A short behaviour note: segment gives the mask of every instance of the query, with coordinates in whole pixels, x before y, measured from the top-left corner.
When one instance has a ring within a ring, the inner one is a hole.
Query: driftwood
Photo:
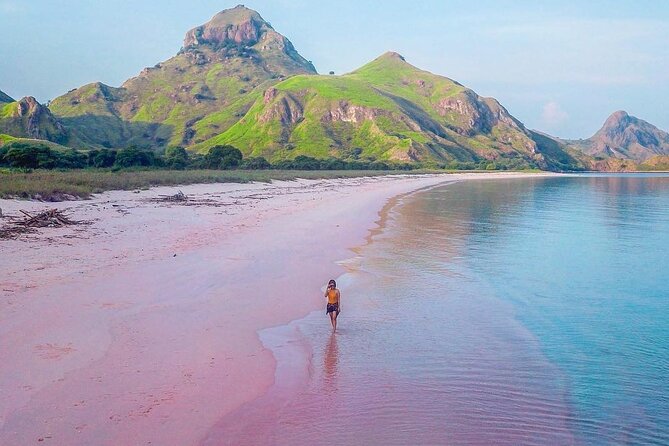
[[[188,196],[187,196],[181,191],[179,191],[179,192],[173,195],[159,195],[159,198],[154,199],[154,201],[163,202],[184,202],[189,200]]]
[[[73,221],[66,217],[62,212],[55,209],[49,209],[51,210],[44,211],[36,215],[32,215],[23,210],[19,211],[27,217],[23,220],[16,223],[17,224],[26,227],[60,227],[68,225],[74,225],[79,224],[79,222]]]
[[[14,220],[11,225],[8,225],[0,229],[0,239],[15,239],[23,234],[36,232],[35,228],[54,227],[61,227],[81,224],[86,222],[74,221],[70,219],[60,211],[56,209],[50,209],[34,215],[22,210],[19,211],[26,217],[21,220]]]
[[[8,226],[10,227],[0,228],[0,240],[10,240],[18,238],[20,235],[28,233],[33,233],[37,231],[33,228],[21,226]]]

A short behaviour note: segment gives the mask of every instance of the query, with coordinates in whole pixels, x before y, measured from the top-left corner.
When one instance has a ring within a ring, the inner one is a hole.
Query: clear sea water
[[[519,445],[669,445],[669,175],[584,175],[573,177],[487,180],[456,183],[403,197],[389,209],[382,226],[347,264],[350,272],[341,277],[342,309],[339,332],[331,337],[324,310],[262,336],[278,357],[277,384],[267,396],[244,407],[234,427],[221,425],[226,444],[248,444]],[[306,367],[290,367],[300,350],[311,358]],[[302,369],[306,384],[286,380]]]

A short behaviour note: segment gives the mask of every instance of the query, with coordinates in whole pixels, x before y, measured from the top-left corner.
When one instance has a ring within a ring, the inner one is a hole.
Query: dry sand
[[[333,180],[309,180],[263,184],[215,184],[151,189],[139,192],[108,192],[86,201],[51,204],[0,199],[4,215],[17,215],[19,210],[36,211],[51,207],[66,210],[72,219],[90,221],[87,225],[41,229],[18,240],[0,241],[0,444],[7,446],[37,444],[72,445],[188,445],[199,444],[213,425],[228,413],[263,394],[273,382],[275,361],[258,338],[258,330],[288,323],[322,306],[321,286],[343,271],[335,262],[352,256],[350,249],[363,243],[389,198],[450,181],[520,177],[528,174],[503,173],[402,176]],[[186,203],[157,203],[150,199],[181,190],[192,199]]]

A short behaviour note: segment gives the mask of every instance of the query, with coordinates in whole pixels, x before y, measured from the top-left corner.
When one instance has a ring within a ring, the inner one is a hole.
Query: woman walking
[[[334,333],[336,330],[338,313],[341,311],[340,297],[340,293],[336,286],[335,280],[330,280],[328,283],[327,289],[324,296],[327,298],[326,314],[330,316],[332,327]]]

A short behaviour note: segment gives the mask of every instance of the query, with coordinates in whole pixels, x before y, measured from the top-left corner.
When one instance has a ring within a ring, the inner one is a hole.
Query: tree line
[[[493,170],[522,169],[530,167],[524,160],[506,160],[470,162],[452,161],[448,163],[422,165],[406,163],[355,159],[344,160],[335,158],[319,159],[303,155],[299,155],[293,159],[278,161],[272,164],[263,157],[243,157],[241,150],[229,145],[218,145],[210,148],[206,154],[190,153],[181,147],[168,147],[163,154],[133,146],[117,150],[109,149],[95,149],[87,151],[79,151],[74,149],[54,150],[45,144],[20,141],[15,141],[0,147],[0,167],[6,167],[28,169],[71,169],[94,168],[119,169],[136,168],[148,169],[157,168],[181,170],[188,169],[246,169],[251,170],[272,169],[295,170],[409,170],[425,167],[439,169],[464,170]]]

